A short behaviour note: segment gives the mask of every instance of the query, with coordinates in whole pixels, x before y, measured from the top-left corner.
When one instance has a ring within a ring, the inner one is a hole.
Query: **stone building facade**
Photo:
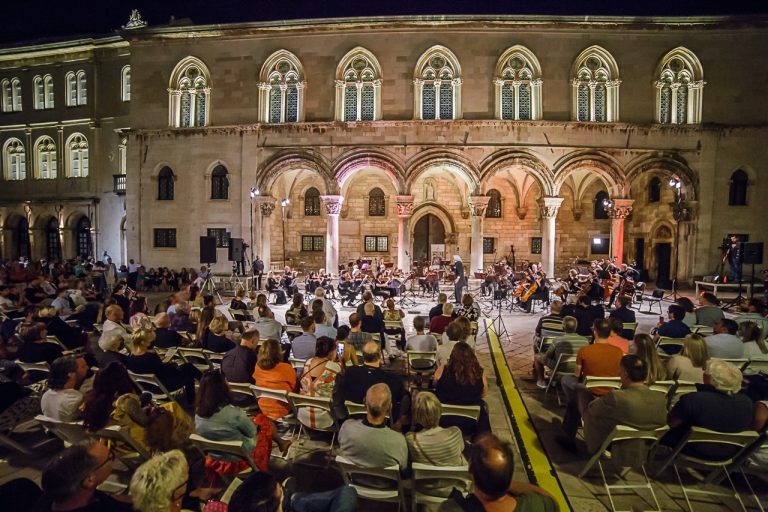
[[[116,98],[122,64],[131,64],[129,105],[106,103],[91,117],[104,142],[97,148],[98,168],[86,181],[95,198],[94,246],[154,266],[187,266],[199,263],[199,236],[215,234],[223,247],[228,236],[242,238],[270,264],[332,269],[353,259],[381,257],[406,269],[429,253],[430,244],[445,244],[446,254],[459,253],[473,272],[515,250],[516,260],[542,261],[549,273],[561,273],[578,259],[611,256],[638,261],[655,280],[686,279],[713,272],[720,257],[717,249],[726,233],[747,234],[750,241],[764,241],[768,225],[757,206],[768,190],[763,169],[768,105],[758,97],[768,78],[758,63],[768,46],[765,20],[685,19],[660,20],[464,17],[432,19],[355,19],[206,26],[147,27],[120,32],[119,50],[94,50],[93,65],[100,69],[97,97]],[[3,255],[17,256],[13,219],[30,209],[39,216],[60,190],[37,190],[37,180],[2,184]],[[13,75],[35,51],[8,48],[0,79]],[[126,196],[117,196],[110,185],[120,171],[109,156],[125,145]],[[38,130],[26,111],[1,116],[25,127],[1,126],[2,145],[14,130]],[[228,271],[225,248],[220,248],[216,269]]]

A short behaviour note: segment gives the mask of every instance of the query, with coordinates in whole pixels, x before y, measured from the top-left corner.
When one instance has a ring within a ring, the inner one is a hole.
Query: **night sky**
[[[171,16],[190,19],[196,24],[356,16],[376,16],[430,14],[529,14],[578,15],[671,16],[702,15],[741,15],[768,13],[768,2],[764,0],[647,0],[535,0],[531,1],[445,0],[391,0],[385,1],[367,0],[210,0],[206,1],[192,0],[183,1],[167,0],[46,0],[42,2],[6,1],[15,5],[12,11],[5,6],[0,31],[0,44],[45,39],[59,39],[81,35],[107,34],[117,29],[127,21],[131,9],[138,8],[143,18],[153,25],[165,25]]]

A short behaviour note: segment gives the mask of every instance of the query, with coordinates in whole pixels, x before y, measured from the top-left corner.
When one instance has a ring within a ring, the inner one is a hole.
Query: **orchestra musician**
[[[292,296],[298,293],[298,286],[295,282],[296,280],[297,274],[292,271],[290,266],[285,266],[284,272],[281,278],[280,286],[285,292],[287,296]]]
[[[331,294],[334,299],[338,298],[334,287],[332,283],[333,277],[332,273],[326,273],[326,269],[321,268],[318,274],[318,278],[320,282],[320,286],[326,290],[326,292]]]
[[[496,284],[498,277],[493,266],[489,266],[486,270],[486,272],[484,280],[481,284],[481,291],[483,297],[489,294],[493,297],[496,288]]]
[[[542,300],[549,306],[549,290],[546,275],[543,271],[539,271],[531,274],[528,278],[525,290],[520,298],[521,305],[525,311],[525,312],[530,313],[532,304],[534,300]]]
[[[459,305],[461,301],[463,288],[467,286],[467,282],[463,264],[461,258],[458,254],[454,254],[453,258],[454,258],[453,272],[454,276],[454,284],[455,304]]]

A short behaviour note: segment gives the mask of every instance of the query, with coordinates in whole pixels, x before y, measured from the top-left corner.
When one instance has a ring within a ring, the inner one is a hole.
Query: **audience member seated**
[[[301,321],[302,334],[293,339],[291,346],[293,358],[305,361],[310,358],[315,354],[316,344],[317,339],[314,333],[315,333],[316,326],[313,317],[309,316],[305,316]]]
[[[456,310],[456,316],[466,318],[471,322],[476,322],[480,318],[481,314],[480,308],[473,298],[471,294],[464,294],[462,297],[461,307]]]
[[[461,332],[459,340],[464,342],[474,349],[475,347],[475,336],[474,336],[471,322],[465,317],[459,316],[454,319],[452,323],[457,324],[460,328]],[[449,338],[446,331],[443,332],[441,336],[441,343],[449,343]]]
[[[414,425],[420,427],[420,431],[413,431],[406,434],[406,440],[412,462],[440,466],[462,466],[467,464],[463,456],[464,442],[461,430],[455,426],[444,428],[439,426],[442,410],[442,405],[436,395],[427,391],[422,391],[416,395],[413,408],[413,419]]]
[[[27,363],[40,362],[46,362],[50,365],[55,360],[63,355],[64,351],[62,347],[55,343],[50,343],[46,341],[47,332],[44,324],[39,322],[38,323],[24,324],[19,327],[18,335],[22,342],[18,352],[18,359],[23,362]]]
[[[268,419],[261,413],[250,419],[243,409],[233,405],[232,396],[226,381],[220,370],[207,370],[201,379],[195,406],[195,427],[196,433],[206,438],[217,441],[242,441],[244,450],[249,453],[259,469],[263,471],[268,471],[271,448],[272,428]],[[249,467],[248,462],[234,455],[219,454],[206,456],[205,468],[213,474],[209,475],[214,480],[214,475],[226,475],[233,476]]]
[[[353,313],[349,316],[350,332],[348,340],[350,344],[354,347],[356,351],[361,351],[364,345],[371,339],[370,334],[362,331],[361,328],[361,318],[357,313]]]
[[[329,326],[337,326],[337,312],[333,304],[332,300],[325,298],[326,289],[322,287],[318,287],[315,291],[314,295],[315,297],[315,301],[320,300],[322,303],[322,309],[326,316],[326,324]]]
[[[704,368],[709,358],[706,341],[703,336],[696,334],[689,334],[684,339],[682,348],[679,354],[673,355],[666,361],[667,379],[672,380],[677,380],[696,383],[703,383]]]
[[[328,337],[335,340],[338,331],[332,326],[327,324],[327,315],[321,308],[313,313],[313,318],[315,325],[315,338]],[[318,288],[319,290],[323,290],[322,288]]]
[[[179,366],[173,363],[164,363],[161,359],[150,347],[155,338],[153,330],[140,329],[133,333],[131,343],[131,354],[127,357],[126,366],[130,371],[139,374],[151,374],[156,376],[169,392],[175,391],[184,388],[186,400],[188,404],[194,403],[195,391],[195,380],[201,377],[200,371],[190,363],[186,363]]]
[[[188,492],[189,468],[186,458],[180,450],[174,450],[164,453],[157,454],[137,468],[130,481],[129,490],[135,512],[174,512],[183,510],[182,501]]]
[[[357,306],[356,311],[358,317],[362,320],[365,315],[365,304],[370,303],[374,305],[374,316],[382,321],[383,321],[384,317],[383,312],[380,307],[373,302],[373,294],[369,291],[365,291],[362,295],[362,302]]]
[[[295,392],[297,385],[297,373],[290,364],[283,362],[283,356],[280,346],[276,340],[266,339],[261,343],[253,376],[255,385],[264,388],[289,392]],[[260,410],[270,419],[274,421],[282,418],[290,413],[290,409],[287,403],[274,400],[270,398],[260,398],[259,403]]]
[[[137,295],[130,303],[129,312],[129,324],[132,330],[138,328],[143,322],[143,320],[147,318],[148,308],[146,298]]]
[[[176,332],[181,332],[196,333],[196,325],[192,318],[190,303],[182,301],[179,301],[176,305],[176,311],[172,316],[170,329]]]
[[[285,315],[286,325],[299,325],[303,318],[307,317],[308,312],[303,303],[304,297],[302,293],[295,293],[292,298],[292,306],[286,311]]]
[[[695,307],[693,301],[687,297],[681,297],[678,297],[675,303],[683,308],[685,312],[685,316],[683,317],[682,321],[691,328],[697,323],[696,318]]]
[[[120,333],[126,343],[126,344],[130,341],[131,335],[122,323],[124,316],[123,308],[116,304],[112,304],[106,308],[105,314],[106,318],[102,326],[102,333],[114,330]]]
[[[343,368],[350,365],[356,365],[361,364],[359,363],[355,347],[349,343],[348,339],[350,334],[350,327],[346,325],[342,325],[337,330],[336,342],[338,346],[344,346],[339,360],[339,362]]]
[[[721,359],[712,358],[707,363],[704,375],[704,384],[697,385],[697,392],[683,394],[668,415],[668,424],[672,429],[662,438],[662,444],[672,447],[677,446],[692,426],[701,427],[720,432],[740,432],[749,428],[753,420],[754,404],[746,394],[740,393],[743,378],[740,370],[730,363]],[[720,444],[698,444],[687,447],[683,452],[689,455],[710,459],[723,459],[732,456],[736,452],[736,447],[731,448]]]
[[[757,358],[768,358],[768,346],[767,346],[760,329],[756,323],[750,321],[746,321],[739,324],[738,330],[739,336],[743,343],[743,353],[742,357],[750,359]]]
[[[576,317],[577,321],[577,334],[588,337],[592,335],[592,327],[595,321],[604,318],[604,312],[601,306],[592,306],[590,297],[583,295],[578,297],[577,304],[572,316]]]
[[[448,324],[452,322],[454,307],[453,303],[447,303],[443,305],[442,314],[431,319],[429,329],[431,334],[441,335],[445,330]]]
[[[109,478],[113,470],[114,453],[104,444],[96,442],[85,445],[75,445],[65,449],[53,457],[44,468],[41,479],[41,485],[44,495],[43,499],[33,510],[41,512],[65,511],[72,512],[132,512],[133,508],[130,503],[118,500],[106,493],[96,489]]]
[[[210,333],[209,327],[214,318],[219,314],[212,305],[208,307],[203,307],[200,311],[200,317],[196,327],[196,342],[201,345]]]
[[[735,320],[740,324],[744,322],[752,322],[756,324],[762,333],[764,337],[768,337],[768,319],[765,315],[765,308],[759,299],[745,299],[742,302],[740,308],[742,312]]]
[[[697,325],[702,325],[712,327],[719,321],[725,318],[723,311],[719,306],[720,302],[718,298],[711,292],[702,292],[699,298],[699,306],[696,310],[696,317]]]
[[[513,480],[514,464],[514,455],[512,447],[492,434],[485,434],[475,441],[469,451],[469,475],[473,484],[473,491],[465,497],[455,488],[451,493],[449,499],[440,505],[439,512],[471,512],[475,511],[534,512],[556,512],[560,508],[546,491],[533,485]]]
[[[669,321],[665,322],[661,316],[658,324],[654,341],[658,341],[659,338],[664,337],[678,339],[684,338],[692,332],[689,327],[682,321],[685,311],[680,305],[673,304],[668,307],[668,315]],[[664,350],[671,355],[676,352],[670,352],[668,348]]]
[[[65,356],[57,359],[52,363],[48,381],[48,389],[41,398],[41,408],[43,415],[58,421],[69,422],[76,421],[80,413],[79,409],[83,401],[83,393],[77,389],[86,376],[88,369],[83,357]]]
[[[631,309],[632,300],[631,297],[623,296],[617,298],[617,308],[610,312],[609,318],[617,318],[623,323],[636,323],[636,318],[635,311]],[[634,334],[630,334],[622,337],[628,339]]]
[[[324,492],[310,493],[295,492],[288,496],[288,490],[275,479],[271,474],[263,472],[256,472],[245,480],[233,493],[225,512],[253,512],[290,510],[294,512],[355,512],[357,508],[357,493],[354,487],[345,485]]]
[[[336,340],[322,335],[317,340],[315,356],[307,360],[302,371],[300,381],[300,393],[304,395],[328,398],[332,398],[337,377],[342,371],[342,366],[337,362],[338,356]],[[313,428],[326,429],[333,425],[333,418],[327,411],[316,408],[302,408],[298,413],[298,419],[304,424]]]
[[[589,454],[594,454],[617,425],[623,425],[642,430],[653,430],[666,425],[667,406],[665,395],[647,387],[645,383],[649,380],[647,364],[637,355],[626,355],[621,358],[619,373],[621,389],[613,390],[607,394],[592,401],[583,413],[584,427],[584,436]],[[647,443],[641,441],[630,446],[624,444],[620,454],[618,450],[611,450],[612,461],[616,462],[619,458],[626,462],[625,466],[636,466],[638,461],[644,461],[648,458],[646,451]]]
[[[15,363],[8,361],[4,361],[0,368],[0,431],[10,431],[16,426],[34,418],[40,411],[40,396],[30,388],[24,385],[26,375],[23,369]]]
[[[171,325],[171,318],[167,313],[161,312],[156,315],[154,320],[155,330],[155,339],[154,346],[165,349],[182,346],[183,344],[183,340],[180,334],[176,331],[170,329]]]
[[[430,309],[428,316],[431,324],[432,319],[443,314],[443,308],[447,301],[447,295],[444,293],[438,293],[438,300],[436,305]]]
[[[542,329],[545,322],[549,325],[547,331],[557,331],[562,332],[562,327],[563,321],[561,315],[563,305],[562,301],[556,300],[550,304],[550,313],[541,317],[538,322],[534,332],[539,340],[542,336]]]
[[[564,334],[555,338],[553,343],[549,345],[546,351],[534,355],[534,376],[536,379],[538,387],[543,389],[547,386],[544,369],[545,365],[551,371],[556,371],[555,366],[560,357],[575,356],[581,348],[588,345],[589,341],[586,337],[576,334],[578,324],[576,318],[571,316],[566,316],[562,321]]]
[[[625,332],[622,321],[615,317],[609,317],[608,320],[611,331],[611,334],[608,339],[608,343],[622,350],[624,354],[629,353],[629,346],[630,344],[629,339],[623,337],[621,334]]]
[[[363,306],[364,314],[361,318],[361,331],[370,334],[377,334],[379,335],[382,352],[388,352],[387,340],[385,336],[384,327],[383,314],[380,318],[376,313],[376,306],[371,302],[366,302]]]
[[[444,334],[448,337],[447,342],[444,335],[441,338],[441,342],[437,348],[437,362],[438,366],[443,366],[447,364],[454,347],[458,343],[462,341],[463,330],[457,322],[450,322],[446,328]]]
[[[645,363],[646,367],[647,381],[644,383],[650,385],[657,381],[665,380],[667,372],[657,351],[655,343],[649,335],[645,334],[637,334],[629,344],[629,353],[637,356]]]
[[[91,432],[96,432],[109,424],[113,414],[115,401],[122,395],[136,392],[136,387],[122,364],[113,362],[96,372],[92,389],[85,395],[82,401],[82,412],[81,416],[86,429]]]
[[[217,313],[214,317],[209,326],[208,332],[202,341],[202,348],[213,352],[224,353],[232,349],[237,345],[226,335],[228,328],[228,320],[222,315]]]
[[[260,339],[262,340],[269,339],[273,339],[280,342],[282,339],[283,326],[279,322],[274,319],[274,314],[268,306],[263,305],[258,307],[258,317],[253,326],[258,330]]]
[[[249,309],[245,302],[246,298],[246,291],[240,287],[231,301],[229,308],[234,310],[243,311],[243,314],[237,316],[250,317],[250,314],[248,313]]]
[[[713,327],[714,334],[705,338],[707,342],[707,351],[710,357],[717,357],[721,359],[738,359],[742,357],[744,353],[744,349],[742,341],[736,334],[739,329],[739,324],[727,317],[717,321]]]
[[[257,359],[257,355],[260,338],[258,330],[252,328],[244,332],[241,338],[240,344],[229,351],[224,355],[221,364],[221,370],[228,381],[236,383],[246,383],[253,384],[254,380],[253,376]]]
[[[437,341],[435,337],[430,334],[425,334],[425,317],[418,315],[413,319],[413,324],[416,334],[407,339],[406,349],[410,351],[425,352],[437,351]]]
[[[84,347],[87,340],[87,336],[85,336],[81,328],[70,326],[57,315],[56,310],[52,307],[47,308],[40,308],[35,319],[35,320],[45,324],[48,335],[56,336],[68,349],[75,349]]]
[[[389,386],[384,383],[377,383],[368,388],[365,395],[366,418],[362,420],[348,419],[342,426],[339,434],[340,454],[349,461],[361,467],[378,468],[385,468],[397,465],[401,471],[405,471],[408,464],[408,449],[404,436],[386,426],[386,420],[392,409],[392,396]]]
[[[487,379],[472,348],[464,342],[459,342],[454,345],[447,364],[439,367],[435,374],[434,379],[435,392],[441,403],[446,404],[472,406],[477,405],[481,407],[479,419],[476,424],[471,420],[460,418],[450,418],[449,422],[442,421],[443,425],[456,425],[466,434],[471,434],[490,431],[490,426],[488,414],[484,399],[487,392]]]
[[[394,402],[393,407],[393,421],[402,423],[410,408],[410,398],[402,379],[394,373],[388,372],[381,368],[381,361],[382,357],[379,345],[373,340],[364,345],[362,352],[363,358],[363,365],[350,367],[344,373],[338,377],[334,392],[334,408],[338,418],[346,418],[346,409],[343,401],[349,401],[357,403],[363,403],[366,391],[375,384],[384,383],[389,387],[391,397]]]
[[[127,356],[121,352],[124,347],[124,343],[123,338],[119,332],[113,330],[102,334],[98,341],[98,350],[93,351],[99,368],[105,368],[111,362],[116,362],[125,365],[127,361]]]
[[[577,430],[581,422],[581,415],[590,401],[597,397],[607,394],[611,389],[600,387],[587,388],[583,383],[588,376],[601,377],[617,377],[619,373],[619,364],[623,354],[620,349],[607,343],[607,339],[610,335],[610,328],[607,319],[599,319],[594,322],[592,331],[594,336],[594,343],[581,348],[577,354],[576,365],[574,374],[564,376],[561,380],[561,386],[568,401],[562,424],[563,434],[555,438],[568,449],[575,450],[574,441]]]

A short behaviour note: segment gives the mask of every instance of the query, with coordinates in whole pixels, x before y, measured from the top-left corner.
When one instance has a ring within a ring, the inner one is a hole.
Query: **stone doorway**
[[[413,249],[414,264],[417,262],[428,261],[430,257],[430,244],[445,244],[446,239],[445,234],[445,227],[441,219],[432,213],[422,216],[416,223],[413,230]]]

